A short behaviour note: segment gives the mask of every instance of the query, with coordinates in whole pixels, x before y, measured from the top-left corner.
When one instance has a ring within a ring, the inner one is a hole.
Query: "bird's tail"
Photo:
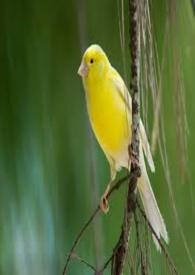
[[[140,166],[142,175],[140,179],[139,177],[138,184],[138,188],[143,204],[146,214],[147,217],[158,238],[162,237],[165,241],[167,244],[168,242],[168,236],[165,224],[159,209],[153,192],[152,189],[148,175],[146,170],[144,158],[142,149],[141,148],[140,157]],[[153,235],[153,239],[155,243],[158,250],[160,250],[159,244],[155,237]]]

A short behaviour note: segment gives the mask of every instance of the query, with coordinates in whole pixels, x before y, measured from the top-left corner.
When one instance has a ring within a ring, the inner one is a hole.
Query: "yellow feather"
[[[125,85],[119,75],[111,66],[103,51],[96,46],[91,46],[86,52],[83,58],[83,62],[85,62],[85,66],[89,66],[88,72],[87,76],[83,78],[83,81],[85,89],[88,112],[91,124],[94,132],[99,143],[112,166],[114,165],[116,170],[122,166],[126,167],[127,160],[120,162],[121,156],[125,154],[128,158],[128,145],[131,139],[131,129],[130,125],[131,121],[131,116],[129,112],[129,109],[125,103]],[[122,84],[124,91],[119,89],[117,82]],[[93,64],[90,64],[90,59],[93,59]]]

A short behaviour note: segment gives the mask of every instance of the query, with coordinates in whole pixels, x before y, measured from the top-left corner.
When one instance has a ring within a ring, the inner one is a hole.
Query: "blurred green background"
[[[77,233],[97,204],[109,177],[109,167],[90,130],[86,110],[84,94],[81,81],[77,74],[83,50],[92,43],[98,43],[104,48],[112,63],[124,76],[125,72],[123,62],[124,54],[121,49],[119,26],[122,1],[97,1],[25,0],[0,0],[0,181],[1,185],[0,198],[0,274],[38,275],[47,274],[61,274],[67,254]],[[176,221],[169,189],[166,183],[159,149],[155,152],[156,174],[151,176],[154,190],[166,223],[170,238],[169,250],[180,274],[195,274],[195,270],[187,254],[182,236],[184,235],[193,260],[195,262],[195,210],[194,201],[195,189],[194,185],[195,171],[194,167],[195,139],[195,20],[190,1],[177,1],[176,22],[172,24],[172,32],[168,27],[168,37],[162,81],[162,117],[165,127],[166,152],[170,168],[170,175],[176,208],[183,231]],[[76,251],[78,255],[99,266],[109,257],[119,234],[123,216],[124,200],[124,187],[115,193],[110,202],[110,213],[106,216],[100,214],[83,238]],[[177,107],[177,94],[173,90],[178,88],[178,79],[174,77],[174,68],[172,60],[175,52],[177,46],[181,63],[181,75],[184,87],[186,106],[186,114],[189,127],[187,157],[185,173],[181,173],[180,160],[183,154],[178,145],[178,134],[176,125],[182,124]],[[154,0],[150,2],[153,28],[157,43],[160,65],[163,59],[162,53],[166,21],[169,16],[170,2]],[[166,274],[165,262],[151,242],[153,274]],[[73,260],[70,265],[69,275],[93,274],[86,266]],[[128,4],[125,0],[124,7],[125,31],[125,51],[126,67],[129,68],[128,38]],[[148,129],[152,129],[153,122],[152,107],[149,99]],[[149,90],[146,95],[151,96]]]

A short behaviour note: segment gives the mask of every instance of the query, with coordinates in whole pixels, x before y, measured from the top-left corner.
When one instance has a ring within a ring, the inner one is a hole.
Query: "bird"
[[[117,172],[124,168],[130,171],[131,162],[129,155],[128,148],[131,143],[132,133],[132,101],[131,96],[122,78],[115,68],[111,64],[104,50],[98,44],[92,44],[87,48],[82,57],[81,63],[78,72],[82,79],[85,95],[88,114],[91,126],[96,138],[108,161],[110,168],[110,179],[100,200],[99,206],[104,213],[108,213],[109,207],[107,197],[112,184],[116,178]],[[167,244],[169,240],[164,220],[161,214],[151,186],[148,174],[146,168],[145,157],[152,172],[156,172],[148,140],[144,126],[140,117],[139,126],[139,138],[140,142],[139,149],[139,164],[141,171],[141,177],[138,179],[137,186],[145,211],[147,218],[156,234],[153,238],[158,250],[160,250],[159,244],[155,237],[162,238]]]

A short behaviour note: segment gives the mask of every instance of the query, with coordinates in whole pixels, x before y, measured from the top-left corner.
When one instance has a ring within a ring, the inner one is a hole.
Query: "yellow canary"
[[[117,172],[123,167],[129,170],[130,168],[130,161],[128,151],[128,147],[131,142],[131,124],[132,120],[131,103],[131,97],[122,78],[116,70],[111,65],[105,53],[99,45],[91,45],[84,53],[81,64],[77,73],[82,77],[85,93],[88,113],[92,128],[97,139],[110,165],[111,177],[110,181],[100,201],[100,206],[104,213],[108,211],[107,195],[111,184],[115,178]],[[140,141],[140,166],[142,175],[138,182],[138,188],[145,210],[147,217],[156,233],[159,238],[162,237],[168,243],[168,236],[165,224],[159,209],[153,192],[151,187],[149,178],[146,169],[143,151],[145,155],[152,172],[154,172],[155,169],[147,137],[142,121],[140,119],[140,127],[139,131]],[[160,248],[153,235],[153,238],[158,249]]]

